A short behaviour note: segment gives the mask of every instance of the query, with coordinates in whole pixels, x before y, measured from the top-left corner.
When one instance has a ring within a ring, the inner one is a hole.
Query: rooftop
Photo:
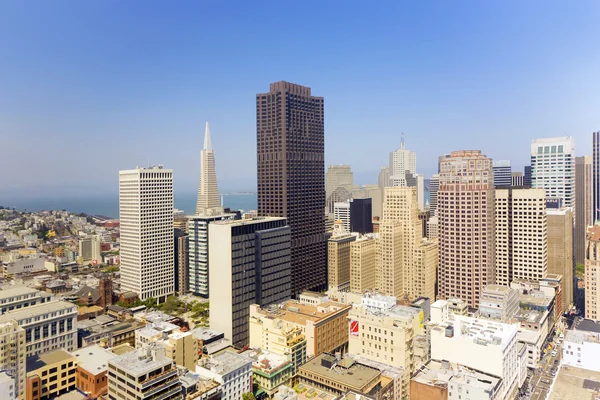
[[[600,322],[596,322],[588,319],[578,319],[574,324],[574,329],[580,331],[584,331],[600,333]]]
[[[45,313],[63,311],[75,314],[77,313],[77,307],[72,303],[64,301],[53,301],[51,302],[33,305],[25,308],[9,311],[0,316],[0,323],[12,320],[22,321],[22,320],[35,317]]]
[[[75,354],[78,362],[78,366],[95,375],[107,370],[108,364],[107,362],[118,355],[98,345],[92,345],[87,347],[78,349]]]
[[[600,225],[594,225],[589,227],[588,226],[586,237],[587,240],[592,241],[600,241]]]
[[[550,400],[570,400],[595,399],[594,395],[600,391],[600,372],[596,372],[571,366],[567,367],[564,366],[559,369],[550,393],[547,398]]]
[[[344,358],[340,361],[336,363],[336,357],[326,353],[322,353],[308,361],[298,369],[300,372],[305,371],[324,378],[327,380],[338,382],[347,387],[361,390],[374,379],[381,375],[381,371],[375,368],[359,363],[348,357]]]
[[[497,285],[493,284],[494,285],[488,285],[484,287],[483,292],[484,293],[488,292],[503,293],[509,293],[512,289],[510,287],[501,285]]]
[[[467,384],[471,386],[490,391],[499,386],[501,379],[497,377],[454,364],[447,363],[434,360],[430,360],[417,371],[413,375],[411,380],[425,385],[441,387],[447,387],[449,382],[457,382],[463,384]]]
[[[74,357],[73,354],[61,349],[59,349],[40,355],[38,354],[28,357],[26,361],[26,369],[29,373],[46,366],[51,365],[62,362]]]
[[[271,373],[281,368],[288,364],[291,366],[291,361],[286,357],[266,350],[258,349],[253,349],[253,350],[242,353],[248,356],[253,362],[252,366],[253,368],[267,373]]]
[[[305,325],[307,321],[317,322],[321,320],[329,317],[343,310],[349,310],[351,306],[332,301],[328,301],[315,306],[311,305],[303,304],[295,300],[289,300],[278,305],[277,304],[260,308],[258,312],[262,315],[272,319],[279,318],[286,321],[301,325]]]
[[[196,338],[205,341],[209,341],[212,339],[225,336],[222,332],[221,332],[204,327],[198,327],[190,331]]]
[[[229,219],[216,221],[212,222],[212,224],[219,225],[226,225],[237,226],[250,225],[263,222],[268,222],[282,220],[287,220],[283,217],[268,217],[260,216],[262,217],[247,218],[249,219],[233,220]]]
[[[252,360],[244,354],[238,354],[232,351],[224,351],[211,357],[202,367],[220,375],[225,375],[242,368],[247,365],[249,366],[252,364]]]
[[[476,344],[487,345],[495,345],[504,347],[509,343],[513,336],[517,336],[517,326],[484,319],[481,319],[459,315],[455,315],[455,321],[447,321],[431,329],[437,330],[452,326],[454,327],[454,337],[458,339],[471,340]]]
[[[566,330],[565,341],[581,344],[585,343],[593,343],[600,344],[600,333],[578,330]]]
[[[133,351],[125,353],[109,360],[109,363],[137,377],[167,365],[172,365],[173,361],[165,355],[165,349],[159,344],[151,344]]]
[[[35,289],[24,286],[19,286],[0,290],[0,299],[6,299],[11,297],[27,295],[28,294],[40,293],[46,296],[51,296],[49,293],[41,292]]]

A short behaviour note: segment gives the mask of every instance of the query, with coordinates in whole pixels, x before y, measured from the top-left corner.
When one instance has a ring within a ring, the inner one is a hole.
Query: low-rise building
[[[194,371],[199,355],[197,338],[190,332],[182,332],[178,326],[167,322],[156,322],[136,331],[136,347],[141,347],[149,343],[158,343],[166,349],[166,355],[174,361],[177,365]]]
[[[252,361],[252,383],[258,385],[259,389],[257,394],[262,396],[264,392],[268,398],[272,398],[278,391],[278,388],[282,385],[287,385],[293,376],[293,366],[291,361],[288,357],[264,350],[258,349],[242,353],[248,356]]]
[[[597,372],[600,372],[600,332],[576,330],[568,330],[565,335],[562,351],[562,364],[580,368]]]
[[[148,400],[152,399],[171,400],[182,400],[183,396],[178,373],[173,361],[167,357],[164,347],[154,343],[132,351],[128,352],[109,360],[108,367],[108,400]]]
[[[527,367],[531,368],[536,368],[537,364],[544,354],[545,343],[549,334],[548,311],[541,312],[533,310],[521,310],[514,316],[514,321],[518,322],[518,333],[517,337],[518,341],[526,346]]]
[[[53,296],[48,293],[24,286],[18,286],[16,287],[11,287],[1,290],[0,291],[0,314],[17,309],[23,308],[42,303],[46,303],[53,300]]]
[[[348,314],[351,306],[321,298],[318,304],[314,305],[306,304],[313,301],[311,296],[302,298],[300,301],[292,300],[262,308],[257,305],[250,305],[250,347],[258,347],[281,354],[282,348],[289,348],[299,360],[292,360],[295,365],[299,365],[303,351],[301,341],[306,340],[305,359],[324,352],[333,352],[347,348],[348,340]],[[276,335],[270,335],[270,329],[276,328]],[[280,343],[279,339],[285,337],[285,341]]]
[[[96,398],[107,393],[108,381],[107,370],[108,372],[108,362],[118,355],[97,345],[92,345],[78,350],[75,354],[77,360],[76,379],[76,386],[78,390],[93,398]]]
[[[28,400],[34,400],[51,399],[76,389],[76,379],[77,361],[74,355],[64,350],[60,349],[41,354],[37,354],[27,358],[27,383],[26,396]]]
[[[202,359],[196,369],[196,373],[203,377],[211,379],[221,384],[223,396],[222,400],[241,400],[243,393],[252,392],[252,360],[243,354],[238,354],[232,351],[224,351],[208,359]]]
[[[220,384],[211,379],[204,378],[186,369],[179,369],[179,377],[182,387],[182,394],[184,399],[195,400],[220,400],[222,397],[222,388]]]
[[[489,285],[483,288],[480,299],[479,308],[480,316],[505,323],[507,323],[512,320],[519,310],[519,291],[503,285]]]
[[[11,262],[6,262],[2,263],[2,272],[5,277],[13,277],[17,275],[28,274],[39,272],[46,271],[45,258],[22,258]]]
[[[5,372],[0,372],[0,393],[2,393],[4,398],[8,400],[12,400],[21,399],[18,395],[18,389],[14,378]]]
[[[14,320],[25,330],[26,344],[26,352],[27,356],[45,353],[53,350],[62,348],[68,351],[74,350],[77,346],[77,306],[71,303],[63,301],[52,301],[52,302],[36,304],[28,307],[9,311],[0,316],[0,324]]]
[[[139,321],[113,321],[106,323],[102,323],[100,316],[97,319],[81,321],[80,320],[77,333],[79,347],[84,347],[93,344],[99,344],[104,347],[113,347],[127,343],[133,347],[135,346],[135,334],[137,330],[144,327],[146,323]]]

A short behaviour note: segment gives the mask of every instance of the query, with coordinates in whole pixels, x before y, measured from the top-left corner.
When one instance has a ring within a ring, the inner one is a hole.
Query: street
[[[551,374],[550,370],[554,367],[555,371],[558,369],[562,355],[562,344],[559,346],[553,346],[557,353],[556,357],[552,357],[550,351],[543,357],[539,364],[540,367],[534,372],[530,379],[532,387],[532,393],[528,398],[531,400],[544,400],[547,396],[551,385],[554,379]],[[558,334],[556,334],[553,343],[555,344],[558,339]],[[554,360],[558,360],[557,364]]]

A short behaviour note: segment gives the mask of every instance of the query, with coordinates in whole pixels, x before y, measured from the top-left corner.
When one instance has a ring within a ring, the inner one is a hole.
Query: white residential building
[[[587,331],[575,330],[568,330],[566,333],[562,350],[562,363],[565,365],[581,368],[593,371],[600,372],[600,333]]]
[[[432,306],[431,337],[431,360],[444,360],[486,373],[502,379],[502,383],[498,391],[499,399],[509,398],[518,388],[519,378],[520,373],[518,355],[517,329],[515,325],[506,324],[488,320],[456,315],[453,320],[448,319],[441,321],[437,319],[440,315],[434,312]],[[446,301],[440,300],[433,304],[443,309],[448,306]],[[450,311],[442,311],[442,315],[448,315]]]
[[[147,168],[139,167],[133,170],[119,171],[120,244],[121,278],[121,289],[136,292],[141,300],[155,298],[160,302],[165,301],[168,295],[174,294],[174,232],[173,209],[173,171],[158,165]]]
[[[575,165],[575,141],[572,136],[536,139],[532,141],[531,148],[532,187],[544,189],[547,197],[563,199],[563,206],[575,208],[575,180],[576,176]]]
[[[252,392],[252,359],[242,354],[238,354],[231,351],[224,351],[208,359],[202,359],[203,363],[197,366],[195,372],[201,376],[214,380],[222,385],[223,393],[222,400],[237,400],[242,399],[243,393]]]
[[[346,202],[338,202],[334,203],[334,218],[337,222],[337,220],[341,220],[344,228],[346,232],[350,232],[350,202],[348,201]]]

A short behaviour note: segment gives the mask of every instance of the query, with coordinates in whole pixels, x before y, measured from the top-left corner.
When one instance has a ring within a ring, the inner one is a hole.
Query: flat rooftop
[[[505,324],[489,320],[456,315],[453,323],[445,322],[445,326],[454,325],[454,337],[464,339],[470,339],[477,343],[488,345],[495,345],[506,346],[513,336],[517,335],[518,330],[516,325]]]
[[[95,375],[107,370],[108,366],[108,361],[116,357],[116,354],[98,345],[93,345],[78,349],[75,353],[78,362],[78,366]]]
[[[211,224],[220,225],[226,225],[239,226],[250,225],[264,222],[268,222],[282,220],[286,220],[286,217],[254,217],[254,218],[235,220],[222,220],[211,222]]]
[[[241,368],[247,365],[252,365],[252,359],[242,354],[238,354],[232,351],[224,351],[213,356],[203,367],[204,368],[221,375],[228,374]]]
[[[499,386],[501,379],[494,376],[453,364],[439,362],[441,361],[431,360],[413,374],[411,380],[415,381],[422,384],[439,387],[447,387],[450,382],[456,382],[469,385],[481,389],[490,391]]]
[[[575,367],[569,366],[562,366],[559,370],[547,400],[590,400],[597,399],[597,394],[600,389],[600,372],[596,372]]]
[[[21,296],[29,294],[41,293],[45,297],[51,296],[51,294],[44,292],[39,291],[35,289],[24,286],[16,286],[18,287],[13,287],[5,289],[0,290],[0,299],[6,299],[12,297]]]
[[[328,301],[315,306],[311,305],[303,304],[295,300],[289,300],[278,305],[276,304],[260,308],[259,313],[265,317],[274,319],[279,318],[286,321],[301,325],[305,325],[307,321],[317,322],[333,315],[341,310],[350,310],[351,306],[332,301]]]
[[[77,313],[77,306],[72,303],[64,301],[50,301],[52,302],[38,304],[20,309],[9,311],[0,316],[0,323],[12,320],[22,321],[22,320],[35,317],[46,313],[62,311],[72,312],[75,316]]]
[[[269,373],[278,369],[286,364],[291,364],[290,360],[286,357],[266,350],[258,349],[254,349],[243,353],[243,354],[248,356],[253,362],[252,367],[259,370]]]
[[[566,330],[565,341],[581,344],[585,342],[592,343],[600,344],[600,333],[587,331],[575,330]]]
[[[584,331],[600,333],[600,323],[592,320],[586,319],[579,319],[575,322],[574,327],[574,329],[578,331]]]
[[[493,284],[494,285],[488,285],[483,288],[483,292],[481,293],[491,293],[489,292],[496,293],[507,293],[514,289],[509,288],[511,287],[501,285],[497,285]]]
[[[109,360],[109,363],[137,377],[167,365],[171,365],[173,361],[165,355],[163,346],[153,343],[148,346],[125,353]],[[152,357],[151,352],[152,349],[156,349],[158,354],[162,353],[162,357]]]
[[[324,353],[318,356],[313,358],[299,368],[299,371],[305,371],[324,378],[331,381],[338,382],[349,388],[361,390],[366,385],[374,379],[381,375],[381,370],[359,363],[348,357],[336,363],[334,356]],[[326,363],[335,364],[332,368]],[[325,365],[322,365],[323,361],[325,361]]]
[[[73,354],[61,349],[60,349],[39,355],[34,355],[27,358],[26,363],[26,369],[28,373],[52,364],[59,363],[67,360],[74,357]]]

